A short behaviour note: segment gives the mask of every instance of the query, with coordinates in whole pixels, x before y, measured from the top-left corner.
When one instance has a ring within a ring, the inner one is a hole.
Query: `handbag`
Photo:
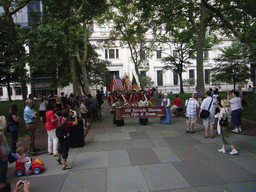
[[[219,125],[222,126],[228,126],[229,124],[227,116],[226,117],[226,114],[224,118],[223,116],[219,122]],[[226,113],[226,110],[225,111]]]
[[[205,110],[205,109],[201,111],[200,116],[201,118],[205,118],[209,117],[210,113],[209,110],[211,106],[213,99],[212,100],[208,108],[208,110]]]

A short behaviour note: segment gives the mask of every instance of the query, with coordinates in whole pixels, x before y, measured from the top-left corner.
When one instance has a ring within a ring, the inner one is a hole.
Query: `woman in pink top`
[[[46,128],[48,136],[48,151],[49,155],[52,155],[57,156],[58,154],[57,148],[58,146],[58,139],[56,135],[56,129],[58,125],[58,119],[54,112],[54,103],[50,102],[49,102],[46,107],[46,111],[47,110],[45,115],[46,121]]]

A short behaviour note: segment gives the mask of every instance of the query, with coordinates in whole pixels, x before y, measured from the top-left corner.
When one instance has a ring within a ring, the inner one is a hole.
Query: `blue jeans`
[[[238,109],[237,109],[231,112],[232,122],[234,126],[237,126],[242,125],[242,109],[240,108]]]
[[[17,149],[16,143],[18,138],[18,130],[14,131],[12,131],[11,134],[11,151],[12,153],[16,153],[16,149]]]

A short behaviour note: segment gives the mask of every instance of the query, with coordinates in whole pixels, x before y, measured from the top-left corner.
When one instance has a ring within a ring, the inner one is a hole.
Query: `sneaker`
[[[192,134],[195,133],[194,129],[193,131],[189,132]]]
[[[234,132],[238,133],[238,129],[236,128],[233,130],[231,131]]]
[[[232,155],[238,154],[238,151],[235,149],[234,149],[229,153]]]
[[[226,153],[225,149],[222,148],[220,149],[217,150],[222,153]]]
[[[186,130],[186,133],[190,133],[190,130]]]
[[[242,132],[242,129],[240,128],[238,128],[239,132]]]

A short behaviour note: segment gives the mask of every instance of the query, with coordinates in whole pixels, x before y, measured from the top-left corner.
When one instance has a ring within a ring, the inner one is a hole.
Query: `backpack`
[[[62,139],[66,138],[66,133],[64,132],[65,126],[65,125],[68,121],[68,120],[63,123],[62,122],[62,118],[64,117],[60,117],[59,122],[58,120],[58,125],[56,129],[56,135],[58,139]]]

